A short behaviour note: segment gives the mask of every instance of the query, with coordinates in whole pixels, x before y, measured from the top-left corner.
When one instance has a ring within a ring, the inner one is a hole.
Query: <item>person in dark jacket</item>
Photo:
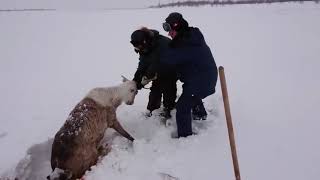
[[[215,93],[215,88],[218,74],[216,64],[210,49],[206,43],[203,35],[197,27],[189,27],[188,23],[179,12],[173,12],[165,19],[165,23],[163,25],[164,30],[168,32],[172,39],[170,43],[170,50],[166,51],[163,58],[161,58],[162,62],[175,68],[178,74],[179,79],[183,84],[183,91],[176,105],[177,112],[176,116],[177,126],[177,137],[185,137],[193,134],[192,129],[192,119],[206,119],[207,113],[203,105],[202,99],[206,98],[206,97]]]
[[[158,31],[145,28],[143,28],[133,32],[131,36],[131,44],[135,47],[135,52],[139,54],[139,62],[138,67],[134,75],[133,80],[137,82],[138,89],[141,89],[145,85],[151,81],[152,81],[152,85],[150,89],[149,100],[147,107],[148,111],[146,115],[151,116],[153,110],[160,108],[161,104],[162,94],[163,96],[163,101],[164,111],[160,114],[166,118],[170,118],[171,116],[170,112],[175,106],[175,102],[177,89],[176,85],[177,77],[176,72],[172,69],[163,66],[160,61],[160,54],[166,51],[171,40],[163,35],[160,35]]]

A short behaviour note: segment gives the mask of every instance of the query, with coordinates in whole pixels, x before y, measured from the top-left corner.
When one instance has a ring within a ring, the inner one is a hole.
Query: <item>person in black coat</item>
[[[164,52],[168,49],[169,44],[171,40],[163,35],[160,35],[158,31],[145,28],[143,28],[133,32],[131,36],[131,44],[134,46],[135,52],[139,54],[139,62],[138,67],[134,75],[133,80],[137,82],[138,89],[141,89],[145,85],[151,81],[152,81],[152,85],[150,89],[149,100],[147,107],[148,111],[146,116],[151,116],[153,110],[160,108],[161,104],[162,94],[163,96],[163,101],[164,111],[160,114],[166,118],[170,118],[171,116],[170,111],[175,107],[175,103],[177,88],[176,86],[177,76],[175,71],[162,65],[160,61],[160,54]]]
[[[214,93],[218,74],[216,64],[210,49],[206,43],[203,35],[197,27],[189,27],[188,23],[180,13],[174,12],[168,16],[163,24],[164,30],[168,32],[172,39],[170,43],[170,49],[163,55],[162,62],[176,69],[179,79],[183,84],[183,91],[176,105],[177,112],[176,116],[178,137],[185,137],[193,134],[192,129],[192,124],[191,119],[206,119],[207,113],[201,100]]]

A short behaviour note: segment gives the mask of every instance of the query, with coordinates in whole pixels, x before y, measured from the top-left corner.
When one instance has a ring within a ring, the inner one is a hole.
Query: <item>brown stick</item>
[[[229,136],[229,140],[231,148],[232,157],[234,169],[236,180],[241,180],[239,167],[236,149],[234,134],[231,114],[229,101],[227,88],[225,76],[224,71],[224,69],[221,65],[219,68],[219,73],[221,86],[224,104],[226,118],[228,131]]]

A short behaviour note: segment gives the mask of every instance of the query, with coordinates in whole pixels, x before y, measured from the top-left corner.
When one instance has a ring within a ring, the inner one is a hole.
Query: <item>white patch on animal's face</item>
[[[121,96],[123,97],[123,101],[128,105],[132,105],[134,102],[135,97],[138,91],[137,89],[136,82],[134,81],[128,81],[130,80],[123,82],[121,86]]]
[[[58,180],[63,179],[63,176],[65,179],[70,178],[71,178],[71,173],[69,172],[66,173],[65,171],[59,168],[55,168],[53,172],[48,176],[47,177],[48,180]]]

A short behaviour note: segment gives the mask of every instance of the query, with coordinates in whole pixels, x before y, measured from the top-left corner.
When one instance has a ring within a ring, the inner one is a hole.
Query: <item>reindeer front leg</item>
[[[123,128],[120,123],[119,123],[117,119],[116,119],[113,124],[112,128],[114,129],[124,137],[131,141],[134,141],[134,138],[125,130]]]
[[[106,111],[109,111],[107,121],[108,121],[108,125],[109,127],[114,129],[115,130],[124,137],[131,141],[134,141],[134,138],[125,130],[123,128],[119,122],[116,116],[116,108],[110,107],[106,109],[108,110]]]

